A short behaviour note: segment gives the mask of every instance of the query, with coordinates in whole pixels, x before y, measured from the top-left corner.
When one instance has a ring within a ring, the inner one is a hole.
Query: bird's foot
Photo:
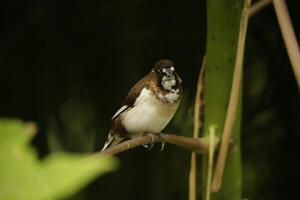
[[[164,151],[163,150],[165,146],[165,143],[163,134],[161,133],[153,133],[149,132],[144,134],[151,137],[151,139],[150,143],[142,145],[146,148],[148,149],[146,150],[151,150],[154,146],[155,137],[159,137],[161,141],[161,147],[160,151]]]
[[[148,150],[151,150],[154,146],[154,140],[156,136],[154,133],[147,132],[147,133],[144,134],[144,135],[152,137],[151,138],[151,139],[150,143],[142,145]]]

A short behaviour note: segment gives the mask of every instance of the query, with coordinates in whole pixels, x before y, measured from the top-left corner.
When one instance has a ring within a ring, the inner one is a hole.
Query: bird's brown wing
[[[145,77],[136,83],[133,87],[129,92],[122,105],[122,106],[115,114],[112,118],[111,120],[113,121],[115,119],[121,114],[126,111],[127,111],[133,107],[135,103],[136,100],[140,94],[143,88],[148,88],[148,76]]]

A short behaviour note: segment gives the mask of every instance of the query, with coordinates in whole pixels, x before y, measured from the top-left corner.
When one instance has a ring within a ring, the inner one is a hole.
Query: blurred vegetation
[[[54,153],[40,161],[39,160],[35,151],[30,145],[30,140],[37,129],[33,123],[24,123],[19,120],[0,119],[0,178],[0,199],[15,200],[21,200],[25,199],[36,200],[42,200],[61,199],[70,196],[80,190],[88,183],[100,175],[111,171],[116,168],[116,162],[113,158],[106,156],[95,156],[91,157],[83,154],[59,153]]]
[[[110,126],[110,118],[119,107],[131,86],[149,71],[155,61],[161,58],[173,59],[183,81],[184,97],[176,116],[165,132],[192,135],[192,107],[196,83],[201,62],[205,50],[206,28],[206,1],[157,1],[135,0],[123,2],[119,1],[77,1],[71,2],[54,0],[12,1],[5,0],[0,3],[1,16],[0,41],[0,115],[38,122],[39,132],[32,140],[42,164],[48,155],[62,150],[88,153],[101,149]],[[297,184],[291,184],[300,177],[300,163],[299,159],[300,151],[300,98],[273,10],[271,6],[250,19],[245,56],[244,89],[242,123],[242,135],[243,197],[250,199],[289,199],[300,196]],[[159,146],[148,152],[142,147],[124,153],[119,156],[121,166],[119,170],[95,180],[81,191],[66,199],[84,200],[103,199],[161,199],[187,199],[190,152],[168,145],[164,151],[160,153]],[[300,1],[288,0],[288,4],[297,36],[300,39]],[[29,176],[25,185],[33,179]],[[18,187],[17,182],[10,189]],[[5,166],[1,160],[0,167]]]

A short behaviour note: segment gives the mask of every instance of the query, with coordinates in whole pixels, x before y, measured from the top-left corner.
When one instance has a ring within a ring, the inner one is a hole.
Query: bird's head
[[[157,61],[152,69],[152,72],[156,74],[156,75],[159,79],[161,83],[161,86],[166,90],[171,90],[175,88],[177,84],[180,84],[181,80],[177,74],[175,69],[175,65],[173,61],[165,59],[164,59]]]

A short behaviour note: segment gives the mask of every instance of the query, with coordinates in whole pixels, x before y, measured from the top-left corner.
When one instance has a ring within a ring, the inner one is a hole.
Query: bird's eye
[[[175,71],[175,68],[173,67],[169,68],[173,71]]]

